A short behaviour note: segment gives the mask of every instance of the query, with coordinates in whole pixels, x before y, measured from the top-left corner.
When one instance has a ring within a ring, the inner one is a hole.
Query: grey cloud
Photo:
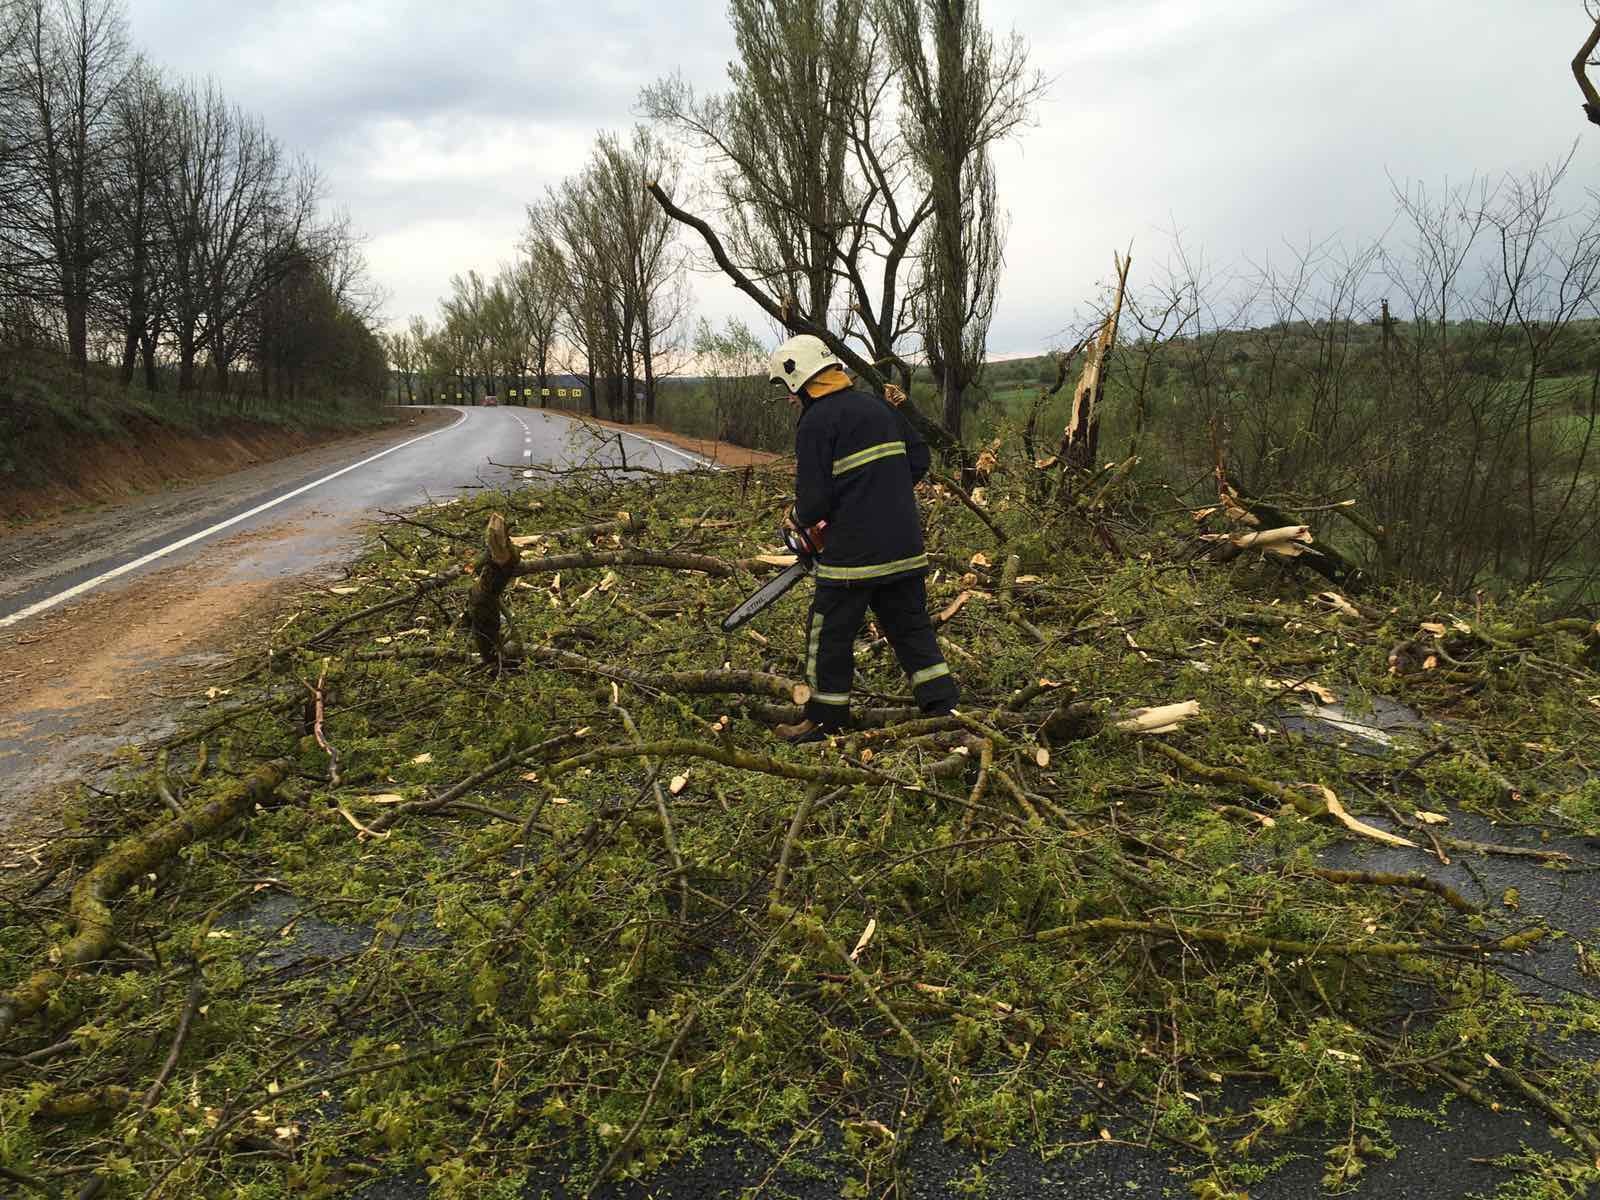
[[[1150,0],[985,0],[991,26],[1020,31],[1054,86],[1034,128],[1000,154],[1002,193],[1013,218],[1008,264],[991,341],[996,352],[1035,351],[1073,320],[1109,272],[1111,250],[1134,240],[1135,280],[1167,259],[1172,229],[1220,268],[1335,234],[1353,243],[1380,234],[1392,213],[1389,176],[1436,181],[1547,163],[1580,142],[1575,171],[1596,183],[1600,138],[1584,121],[1566,64],[1585,30],[1578,0]],[[393,315],[432,310],[452,271],[492,267],[512,252],[525,204],[582,163],[592,131],[630,124],[639,87],[676,69],[701,88],[719,88],[733,50],[721,0],[682,4],[397,2],[288,0],[245,7],[183,0],[131,0],[133,39],[157,61],[183,72],[212,74],[237,101],[261,113],[287,145],[313,155],[357,226],[374,235],[374,267],[394,294]],[[707,315],[751,312],[720,280],[700,279],[695,290]]]

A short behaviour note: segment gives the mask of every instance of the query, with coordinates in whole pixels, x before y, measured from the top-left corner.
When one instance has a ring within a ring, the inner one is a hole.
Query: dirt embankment
[[[227,429],[202,432],[175,429],[146,420],[131,422],[126,437],[76,441],[62,444],[55,457],[37,466],[49,483],[15,488],[0,476],[0,532],[16,524],[91,505],[102,504],[180,484],[197,482],[229,474],[251,465],[278,459],[367,430],[302,430],[243,421]]]

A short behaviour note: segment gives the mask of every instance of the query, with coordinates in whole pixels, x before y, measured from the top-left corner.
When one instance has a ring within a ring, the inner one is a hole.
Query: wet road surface
[[[177,565],[208,553],[210,540],[294,522],[304,527],[292,536],[273,540],[270,551],[234,565],[233,570],[276,574],[313,568],[337,559],[354,545],[362,521],[471,489],[517,482],[522,468],[532,464],[565,465],[598,462],[672,470],[699,464],[695,456],[636,435],[588,427],[565,415],[513,407],[453,408],[410,411],[448,422],[430,431],[409,432],[384,449],[368,451],[331,467],[326,458],[287,479],[281,477],[303,456],[269,465],[272,484],[253,488],[255,472],[243,472],[202,490],[202,504],[180,507],[181,522],[153,520],[154,528],[141,528],[137,509],[99,514],[98,526],[114,528],[116,540],[101,538],[99,555],[70,542],[39,552],[28,534],[0,541],[0,629],[29,618],[40,605],[113,571],[127,570],[117,579],[129,579],[144,569]]]
[[[204,702],[200,676],[241,648],[241,631],[259,629],[281,600],[310,578],[335,571],[356,554],[368,524],[383,515],[472,491],[527,482],[533,465],[609,464],[673,470],[700,465],[696,456],[634,434],[588,426],[568,416],[517,407],[414,409],[415,422],[239,472],[207,483],[25,528],[0,541],[0,832],[54,813],[39,797],[107,762],[124,746],[165,733],[181,705]]]

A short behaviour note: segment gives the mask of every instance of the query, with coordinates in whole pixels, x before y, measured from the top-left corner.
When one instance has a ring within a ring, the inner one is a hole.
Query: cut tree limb
[[[1157,740],[1150,743],[1153,748],[1190,774],[1214,783],[1224,783],[1245,787],[1293,807],[1304,816],[1313,819],[1332,818],[1354,833],[1392,845],[1417,848],[1416,843],[1369,825],[1348,813],[1331,790],[1319,784],[1294,786],[1276,783],[1232,767],[1218,767],[1203,763],[1167,743]],[[1311,799],[1306,787],[1315,790],[1322,800]]]
[[[1317,868],[1311,868],[1309,873],[1320,879],[1334,884],[1386,887],[1402,887],[1431,892],[1442,899],[1453,908],[1465,914],[1475,914],[1481,911],[1480,906],[1474,904],[1449,885],[1419,873],[1395,873]]]
[[[586,551],[521,560],[512,570],[512,575],[517,577],[572,569],[629,566],[640,566],[692,571],[719,578],[733,576],[739,565],[711,556],[690,553],[631,548],[611,551]]]
[[[501,600],[505,589],[517,575],[521,559],[520,553],[510,536],[505,520],[499,513],[492,513],[487,523],[485,552],[478,565],[475,578],[467,599],[466,620],[482,662],[487,665],[498,663],[506,657],[502,636]]]
[[[52,966],[35,972],[0,1000],[0,1038],[43,1007],[71,969],[100,959],[114,943],[114,917],[110,905],[139,877],[151,871],[194,842],[218,832],[268,799],[288,776],[293,764],[281,759],[267,763],[250,776],[232,784],[213,800],[185,811],[185,815],[124,840],[99,860],[74,887],[68,909],[74,934],[52,954]]]

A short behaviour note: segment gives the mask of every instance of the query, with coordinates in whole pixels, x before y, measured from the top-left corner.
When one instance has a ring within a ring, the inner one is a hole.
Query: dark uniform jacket
[[[913,485],[925,475],[931,462],[928,446],[904,415],[877,396],[851,387],[816,399],[806,397],[796,433],[797,468],[795,518],[802,528],[826,519],[825,545],[817,567],[818,584],[876,583],[926,571],[927,562]]]

